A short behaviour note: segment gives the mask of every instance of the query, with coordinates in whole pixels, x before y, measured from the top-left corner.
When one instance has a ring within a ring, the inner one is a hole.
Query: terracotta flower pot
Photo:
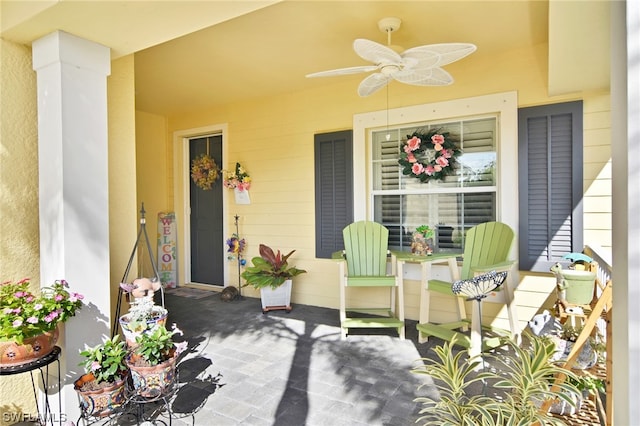
[[[13,367],[33,362],[51,353],[53,350],[57,341],[59,333],[58,328],[54,330],[34,337],[24,339],[23,343],[19,344],[14,341],[0,341],[0,367]]]
[[[153,366],[142,366],[137,363],[134,357],[128,357],[126,363],[131,372],[134,389],[138,395],[147,398],[157,397],[165,394],[166,391],[171,388],[175,379],[177,356],[174,354],[171,358],[163,362]]]
[[[89,373],[82,376],[74,382],[74,389],[81,398],[81,408],[84,416],[97,417],[103,417],[109,415],[117,408],[124,404],[126,400],[125,393],[126,376],[119,380],[103,388],[88,390],[81,390],[85,384],[95,381],[94,375]]]

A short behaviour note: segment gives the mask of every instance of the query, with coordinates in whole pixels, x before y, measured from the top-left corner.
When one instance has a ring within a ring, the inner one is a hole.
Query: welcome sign
[[[177,260],[177,227],[175,213],[171,212],[165,213],[161,211],[158,215],[158,231],[157,238],[158,242],[157,257],[157,262],[159,270],[160,279],[165,288],[177,288],[177,269],[178,265]]]

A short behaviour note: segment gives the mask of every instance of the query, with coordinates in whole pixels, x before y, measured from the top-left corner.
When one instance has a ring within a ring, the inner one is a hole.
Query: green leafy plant
[[[504,339],[505,353],[484,355],[494,360],[495,364],[491,370],[474,373],[480,364],[477,357],[461,359],[469,351],[462,351],[456,354],[453,350],[453,342],[434,348],[437,360],[423,359],[426,364],[411,371],[418,373],[429,374],[436,382],[436,386],[440,394],[438,398],[422,397],[415,399],[423,403],[422,416],[416,421],[424,424],[510,426],[528,426],[533,424],[550,425],[564,425],[562,421],[539,409],[545,400],[559,399],[574,407],[581,393],[575,385],[577,378],[575,374],[551,362],[556,347],[552,341],[543,337],[529,336],[529,346],[521,347],[509,339]],[[503,395],[496,395],[491,397],[469,394],[468,386],[480,380],[490,381],[492,387],[503,391]],[[565,375],[567,380],[557,384],[558,392],[552,392],[551,387],[557,375]]]
[[[93,347],[87,347],[79,353],[84,359],[79,365],[83,366],[86,372],[94,375],[96,384],[104,383],[112,383],[123,377],[127,371],[125,360],[127,353],[126,345],[124,341],[120,341],[120,336],[117,335],[111,339],[106,339],[103,343]]]
[[[550,361],[555,353],[555,344],[549,338],[529,335],[527,347],[522,347],[510,340],[505,340],[509,350],[509,356],[499,355],[490,355],[497,362],[496,373],[497,382],[492,385],[496,388],[506,390],[505,400],[500,402],[494,402],[491,407],[497,414],[498,424],[521,425],[529,425],[537,423],[545,425],[552,424],[563,426],[563,422],[540,410],[540,406],[543,401],[561,399],[571,406],[575,406],[577,398],[581,396],[581,392],[568,380],[557,384],[559,391],[551,391],[551,386],[554,382],[556,376],[563,375],[572,380],[577,380],[575,374]]]
[[[25,338],[33,337],[54,330],[59,323],[63,323],[73,316],[82,306],[83,295],[74,292],[70,292],[68,283],[64,280],[58,280],[51,286],[41,288],[39,294],[35,294],[30,291],[30,283],[27,278],[17,282],[5,282],[0,285],[0,307],[2,315],[0,315],[0,340],[14,340],[21,345]]]
[[[437,359],[435,360],[424,358],[425,365],[413,369],[412,372],[418,374],[426,374],[433,378],[440,395],[438,399],[430,397],[420,397],[415,400],[424,404],[420,412],[421,416],[417,421],[426,424],[436,424],[450,426],[466,425],[464,426],[487,425],[492,424],[492,413],[484,408],[492,402],[490,398],[480,395],[474,395],[468,388],[474,383],[487,379],[492,376],[487,373],[474,374],[480,362],[479,357],[462,360],[462,357],[467,355],[466,350],[455,353],[453,349],[455,338],[443,346],[439,346],[433,349]]]
[[[173,357],[178,355],[186,349],[187,345],[186,341],[178,343],[174,343],[173,336],[177,334],[182,335],[182,331],[174,325],[171,331],[168,331],[165,326],[158,324],[150,332],[141,334],[136,337],[136,346],[133,348],[131,360],[135,358],[141,360],[145,365],[152,366],[157,365]]]
[[[434,231],[430,226],[426,225],[421,225],[416,228],[415,232],[423,235],[425,239],[432,238],[434,237]]]
[[[252,266],[246,268],[241,275],[245,280],[247,285],[251,285],[257,289],[268,287],[275,289],[280,286],[287,280],[306,272],[306,270],[299,269],[295,267],[289,267],[287,260],[296,251],[294,250],[283,256],[279,251],[275,252],[269,247],[261,243],[259,249],[260,257],[255,257],[251,260]]]

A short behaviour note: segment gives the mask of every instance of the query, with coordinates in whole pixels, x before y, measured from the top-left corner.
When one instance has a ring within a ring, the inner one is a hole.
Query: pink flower
[[[36,303],[33,307],[34,310],[38,311],[42,309],[43,307],[44,306],[40,303]]]
[[[27,295],[28,294],[22,291],[19,291],[14,294],[14,296],[17,298],[21,298]]]
[[[425,174],[429,175],[433,175],[433,174],[435,170],[433,166],[431,165],[430,165],[425,168]]]
[[[64,300],[64,296],[60,294],[56,294],[56,296],[54,298],[55,301],[60,301]]]
[[[58,312],[56,311],[52,311],[44,318],[47,323],[49,323],[53,321],[54,319],[58,317]]]
[[[100,369],[101,367],[100,363],[96,361],[93,361],[90,368],[91,368],[91,371],[95,371]]]
[[[437,151],[441,151],[443,148],[441,144],[435,144],[434,146],[434,150]]]
[[[452,158],[453,154],[453,150],[442,150],[444,151],[440,154],[443,156],[448,159],[448,158]]]
[[[27,296],[29,297],[26,297],[25,301],[29,303],[31,303],[34,299],[35,298],[31,295]]]
[[[444,142],[444,136],[439,134],[438,134],[431,136],[431,140],[434,145],[442,145]]]
[[[412,173],[416,175],[418,175],[423,172],[424,168],[422,164],[416,163],[414,163],[412,167]]]
[[[442,167],[439,165],[435,165],[434,168],[435,172],[438,172],[442,171]]]
[[[13,309],[8,307],[3,309],[3,313],[6,315],[11,314],[13,311]]]
[[[184,342],[174,343],[174,345],[176,349],[176,354],[178,355],[183,352],[188,348],[188,342],[186,341],[182,341]]]
[[[417,160],[413,153],[408,153],[407,158],[408,162],[413,163],[415,163]]]
[[[30,317],[26,320],[28,323],[34,324],[38,323],[38,318],[34,316],[32,316]]]
[[[405,147],[405,152],[409,153],[410,152],[414,151],[420,147],[421,141],[418,137],[415,136],[413,137],[407,141],[407,143]]]
[[[448,166],[449,164],[449,163],[448,159],[443,156],[441,156],[436,159],[436,163],[443,168]]]
[[[22,309],[20,308],[15,308],[12,310],[14,314],[20,314],[22,311]]]
[[[23,323],[22,319],[18,318],[19,319],[14,320],[12,324],[14,328],[16,328],[20,327]]]

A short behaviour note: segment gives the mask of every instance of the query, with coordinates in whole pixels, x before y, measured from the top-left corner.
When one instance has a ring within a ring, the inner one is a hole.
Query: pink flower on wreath
[[[441,156],[436,159],[437,166],[438,165],[443,168],[448,166],[449,164],[449,162],[447,158],[443,156]]]
[[[431,140],[434,145],[434,150],[437,151],[441,151],[443,148],[442,144],[444,143],[444,139],[443,135],[442,135],[437,134],[432,136]]]
[[[425,169],[424,173],[430,176],[431,174],[432,176],[435,170],[433,166],[432,165],[428,165]]]
[[[441,155],[448,159],[453,157],[453,150],[447,149],[448,150],[443,150],[443,153],[442,151]]]
[[[421,140],[417,137],[415,136],[413,137],[407,141],[407,143],[405,147],[405,152],[407,153],[412,152],[419,148],[421,143]]]
[[[434,168],[435,172],[438,172],[442,171],[442,167],[439,165],[435,165]]]
[[[407,157],[407,161],[411,163],[416,163],[417,161],[417,160],[413,153],[408,153]]]
[[[416,175],[417,175],[421,174],[424,170],[424,166],[422,164],[418,163],[414,163],[412,167],[412,173]]]

